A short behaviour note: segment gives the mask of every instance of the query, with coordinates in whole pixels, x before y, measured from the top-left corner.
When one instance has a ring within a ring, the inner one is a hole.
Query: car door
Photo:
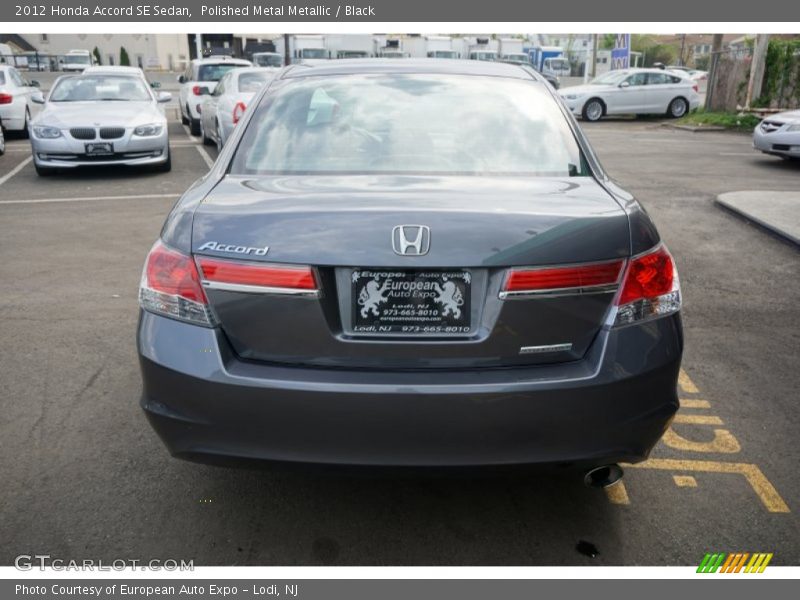
[[[672,99],[680,95],[679,87],[682,80],[680,77],[661,72],[659,73],[648,73],[648,80],[647,95],[649,112],[661,113],[666,111]]]
[[[24,118],[26,107],[32,117],[33,115],[33,110],[31,98],[33,87],[29,86],[27,82],[17,70],[13,67],[8,69],[8,75],[11,83],[12,93],[17,99],[20,119]]]
[[[608,106],[608,113],[638,113],[646,111],[647,103],[647,72],[636,72],[628,76],[619,86],[619,91],[614,94],[614,107]]]
[[[225,94],[225,90],[229,87],[231,73],[228,73],[221,78],[212,92],[206,98],[203,104],[202,116],[204,123],[204,127],[207,133],[212,133],[215,140],[219,134],[216,127],[216,119],[221,97]]]

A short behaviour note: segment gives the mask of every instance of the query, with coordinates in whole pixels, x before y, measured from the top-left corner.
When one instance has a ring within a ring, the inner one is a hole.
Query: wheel
[[[171,171],[171,152],[168,151],[167,160],[162,164],[155,167],[154,171],[166,173]]]
[[[597,98],[592,98],[583,106],[582,115],[585,120],[594,122],[600,120],[605,112],[605,108],[603,102]]]
[[[184,125],[189,125],[189,120],[183,110],[180,110],[181,123]],[[186,109],[188,115],[188,106]]]
[[[672,100],[668,106],[667,115],[672,118],[681,118],[687,113],[688,109],[688,102],[683,98],[679,97]]]
[[[0,125],[0,156],[2,156],[5,152],[5,139],[2,127],[2,125]]]
[[[199,136],[201,133],[201,125],[199,119],[194,119],[190,117],[190,131],[191,135],[195,136]]]
[[[23,138],[27,139],[29,135],[28,126],[30,119],[30,110],[26,107],[24,120],[23,127],[21,134]]]
[[[212,145],[215,142],[210,138],[208,137],[205,128],[203,120],[201,118],[200,123],[200,134],[202,141],[203,145],[208,146]]]
[[[48,167],[43,167],[37,164],[34,160],[34,165],[37,175],[44,177],[49,176],[55,173],[56,169]]]
[[[221,152],[223,147],[222,136],[220,124],[217,120],[216,125],[216,133],[217,131],[216,139],[216,143],[217,153]]]

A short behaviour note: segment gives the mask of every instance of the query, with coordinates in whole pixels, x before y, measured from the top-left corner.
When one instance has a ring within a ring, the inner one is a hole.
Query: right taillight
[[[159,240],[155,243],[147,257],[140,284],[139,299],[140,306],[145,310],[195,324],[214,327],[215,320],[208,304],[195,263],[190,256],[169,248]]]
[[[0,104],[11,104],[13,101],[13,97],[11,94],[5,93],[0,93]]]
[[[679,311],[681,307],[681,295],[678,275],[672,257],[664,245],[660,245],[650,252],[632,258],[626,268],[621,289],[617,301],[616,326],[637,322],[648,318],[667,315]]]

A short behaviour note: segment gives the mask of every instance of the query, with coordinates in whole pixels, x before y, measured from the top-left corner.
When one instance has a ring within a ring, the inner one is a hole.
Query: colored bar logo
[[[773,553],[754,553],[741,552],[737,553],[706,553],[697,569],[696,573],[763,573],[773,556]]]

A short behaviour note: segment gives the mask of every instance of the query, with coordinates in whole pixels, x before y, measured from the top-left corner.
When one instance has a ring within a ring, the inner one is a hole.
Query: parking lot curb
[[[661,123],[661,126],[673,129],[688,131],[695,133],[706,132],[715,132],[726,131],[726,128],[721,126],[707,125],[698,126],[688,125],[682,125],[670,123]]]
[[[716,204],[764,228],[786,240],[800,247],[800,192],[786,191],[738,191],[719,194],[715,200]]]

